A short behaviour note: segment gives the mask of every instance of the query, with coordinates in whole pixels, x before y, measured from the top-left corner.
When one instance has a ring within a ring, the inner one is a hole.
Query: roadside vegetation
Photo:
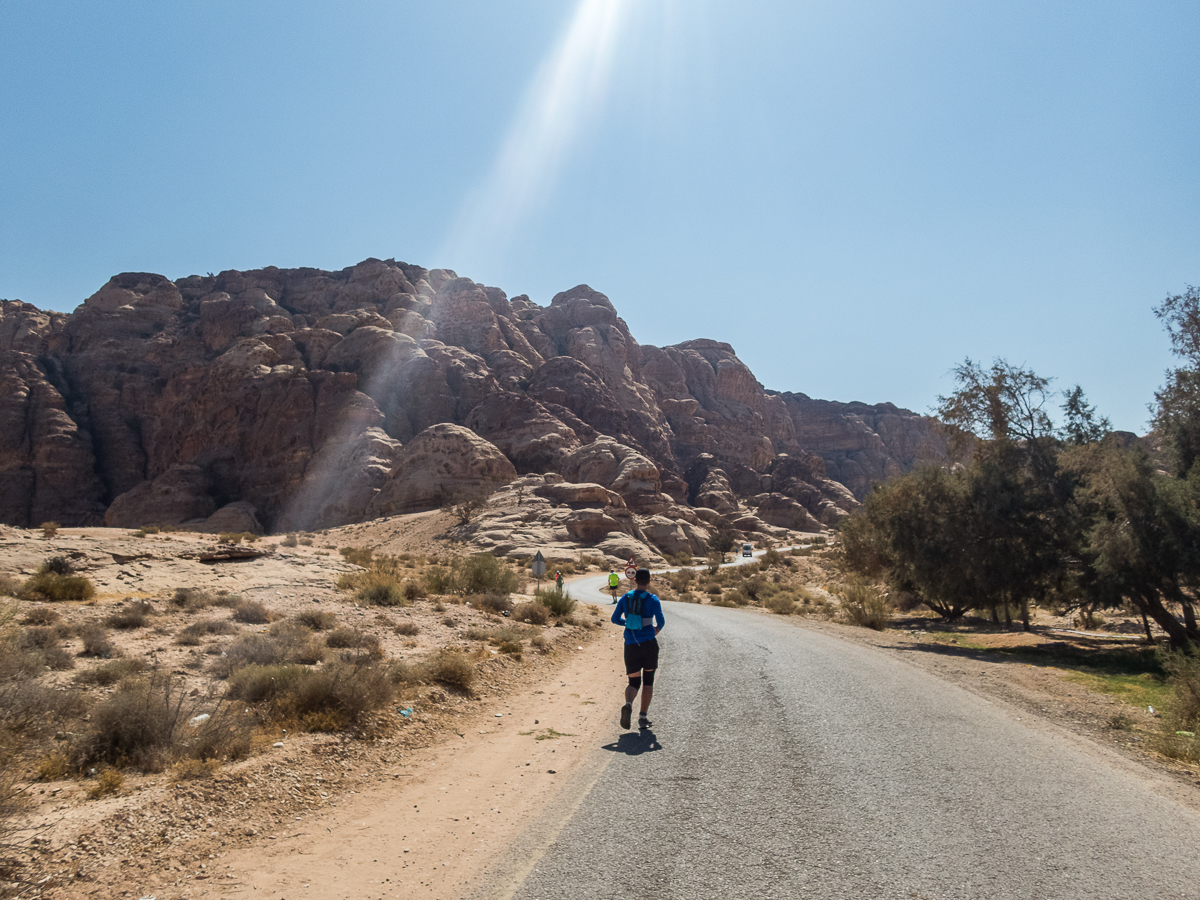
[[[924,607],[947,624],[982,615],[995,627],[1031,629],[1034,609],[1074,618],[1080,629],[1102,628],[1106,617],[1131,617],[1140,624],[1148,649],[1054,652],[1052,664],[1072,671],[1072,677],[1161,714],[1163,728],[1157,742],[1161,753],[1192,762],[1200,761],[1197,742],[1200,633],[1196,613],[1200,578],[1200,289],[1193,288],[1169,298],[1154,311],[1164,323],[1180,365],[1168,372],[1166,385],[1155,395],[1153,440],[1115,432],[1087,401],[1078,385],[1057,395],[1046,378],[1000,359],[987,369],[969,359],[956,368],[957,390],[940,400],[937,416],[945,425],[953,466],[928,465],[878,486],[841,529],[844,568],[855,577],[878,584],[906,611]],[[1062,426],[1055,428],[1048,410],[1058,399]],[[990,652],[1016,654],[1034,651],[994,649]]]

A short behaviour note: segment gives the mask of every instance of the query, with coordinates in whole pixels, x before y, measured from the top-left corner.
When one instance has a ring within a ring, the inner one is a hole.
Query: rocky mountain
[[[723,521],[744,531],[821,530],[852,510],[872,481],[909,468],[922,453],[939,451],[928,419],[887,405],[837,404],[764,389],[727,343],[699,339],[664,348],[638,344],[606,296],[582,285],[557,295],[546,308],[454,274],[389,260],[370,259],[339,272],[274,268],[171,280],[157,274],[127,273],[116,276],[68,316],[15,301],[0,304],[0,521],[25,527],[47,521],[118,526],[189,523],[211,530],[311,530],[427,508],[463,493],[518,483],[561,511],[601,513],[572,519],[578,539],[597,544],[618,531],[654,543],[647,522],[678,546]]]

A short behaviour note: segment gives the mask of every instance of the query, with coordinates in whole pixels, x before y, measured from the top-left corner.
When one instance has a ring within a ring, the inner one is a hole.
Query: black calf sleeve
[[[641,676],[629,676],[629,684],[635,691],[640,689],[642,682]],[[648,683],[650,683],[648,679]]]
[[[655,670],[651,669],[644,672],[644,677],[646,686],[651,687],[654,685]]]

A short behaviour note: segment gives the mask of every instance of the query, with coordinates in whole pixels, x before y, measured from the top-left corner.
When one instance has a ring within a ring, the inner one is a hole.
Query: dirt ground
[[[385,552],[453,553],[443,539],[446,523],[431,513],[314,535],[314,545],[285,548],[273,537],[253,544],[272,553],[246,562],[200,562],[213,538],[186,534],[135,536],[129,531],[65,528],[51,541],[32,531],[0,529],[0,555],[5,574],[26,577],[50,554],[67,554],[100,591],[94,604],[52,604],[70,621],[97,618],[130,597],[149,598],[156,608],[151,627],[113,634],[124,653],[154,658],[200,696],[217,693],[218,685],[205,669],[210,647],[180,647],[171,639],[189,618],[163,601],[179,586],[233,591],[288,616],[308,607],[334,611],[339,621],[377,634],[389,655],[412,660],[441,647],[461,646],[480,660],[480,683],[470,695],[432,685],[407,698],[384,717],[371,741],[331,735],[264,733],[259,754],[200,778],[130,774],[118,795],[86,800],[86,781],[34,782],[36,832],[28,848],[38,882],[27,896],[71,898],[226,898],[459,897],[573,775],[613,720],[612,696],[621,680],[618,632],[599,611],[578,616],[581,624],[543,628],[548,650],[510,658],[464,636],[465,627],[496,621],[477,609],[427,600],[402,609],[362,608],[335,587],[338,576],[352,570],[334,548],[371,545]],[[1175,797],[1200,809],[1200,772],[1149,754],[1144,736],[1156,727],[1151,714],[1067,680],[1067,672],[933,640],[934,623],[915,616],[882,633],[820,619],[796,617],[791,621],[893,653],[959,687],[1015,704],[1041,724],[1124,753]],[[982,646],[1130,639],[1073,634],[1070,621],[1047,621],[1033,634],[972,628],[970,642]],[[817,589],[829,571],[804,559],[801,574]],[[65,687],[76,671],[47,673]],[[414,636],[394,632],[401,622],[419,626]],[[1133,727],[1113,728],[1114,717],[1132,719]],[[772,615],[750,607],[746,615]]]

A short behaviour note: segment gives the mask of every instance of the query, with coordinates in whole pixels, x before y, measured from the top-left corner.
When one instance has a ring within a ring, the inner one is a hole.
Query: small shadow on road
[[[663,749],[655,734],[649,729],[644,729],[639,731],[622,733],[615,742],[603,745],[601,749],[633,756],[640,755],[644,753],[657,751]]]

